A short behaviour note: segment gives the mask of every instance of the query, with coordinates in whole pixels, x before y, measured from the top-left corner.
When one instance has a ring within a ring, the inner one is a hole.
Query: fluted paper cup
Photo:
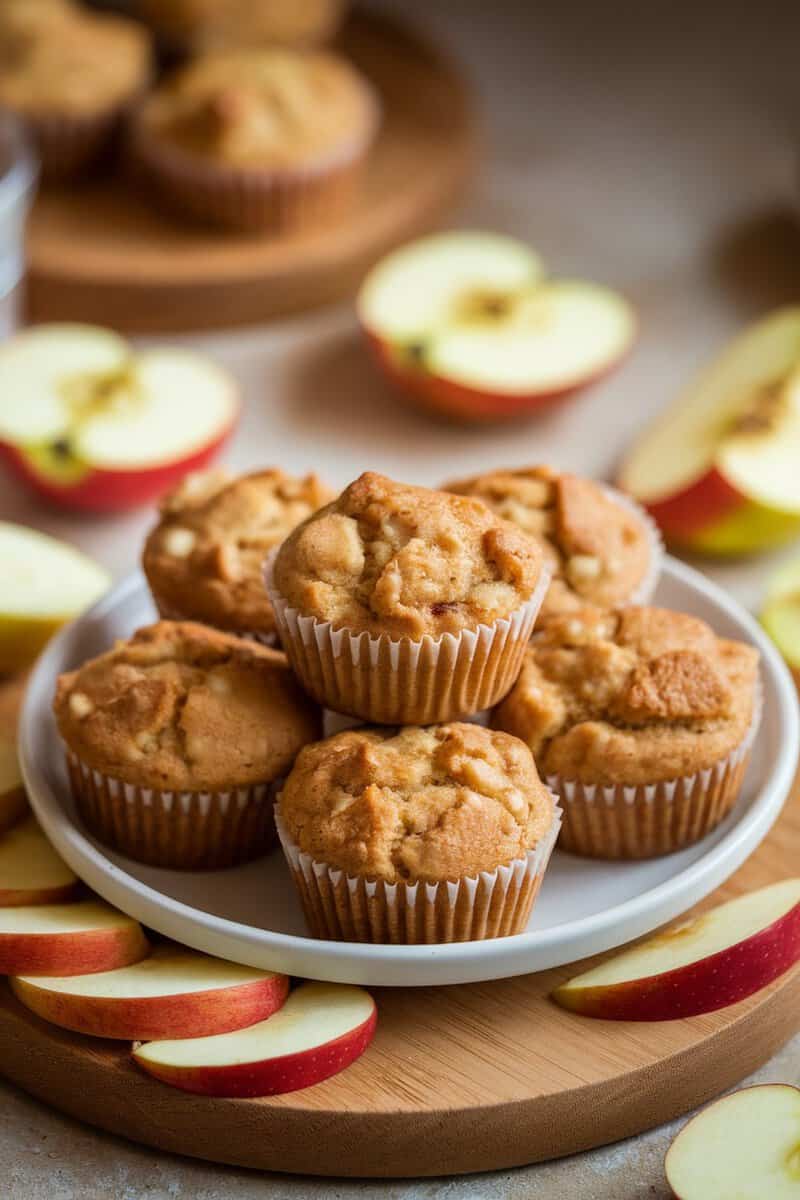
[[[739,745],[712,767],[666,781],[636,785],[593,785],[551,774],[545,777],[546,784],[559,798],[563,811],[563,821],[559,849],[584,856],[607,859],[642,859],[671,853],[699,841],[717,827],[733,808],[743,784],[761,717],[762,695],[759,686],[750,727]]]
[[[379,637],[334,626],[293,608],[275,587],[273,570],[276,550],[266,562],[265,577],[281,643],[304,688],[325,707],[375,723],[395,725],[419,725],[448,722],[494,706],[506,695],[517,679],[533,626],[550,582],[550,574],[544,567],[532,597],[509,617],[456,634],[445,633],[437,639],[425,634],[421,639]]]
[[[353,876],[313,859],[292,841],[281,818],[279,801],[274,814],[278,835],[300,897],[310,932],[317,938],[355,942],[402,944],[427,944],[461,942],[509,936],[525,930],[559,832],[561,810],[555,806],[552,824],[546,835],[525,855],[490,872],[439,883],[409,882],[390,883]]]
[[[177,869],[202,870],[229,867],[265,854],[275,842],[273,806],[276,786],[271,783],[214,792],[166,791],[141,787],[118,780],[89,767],[67,749],[67,763],[72,792],[81,820],[99,840],[131,858],[150,865]]]

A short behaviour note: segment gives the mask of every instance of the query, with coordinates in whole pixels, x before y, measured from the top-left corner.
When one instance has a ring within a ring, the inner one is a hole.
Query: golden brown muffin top
[[[608,608],[627,603],[651,567],[652,549],[648,530],[642,520],[595,482],[567,473],[559,473],[545,465],[513,470],[500,470],[445,484],[446,491],[479,497],[503,518],[513,522],[538,540],[554,577],[542,608],[543,617],[578,608],[587,603]]]
[[[137,23],[118,16],[92,13],[85,9],[51,0],[13,0],[8,8],[0,7],[0,104],[31,115],[54,113],[80,116],[112,108],[126,101],[146,83],[150,68],[150,42],[146,31]]]
[[[280,168],[328,166],[359,151],[371,138],[377,122],[377,103],[370,86],[347,61],[329,52],[304,52],[274,48],[223,52],[201,58],[176,73],[147,97],[136,119],[140,136],[155,138],[189,154],[243,168]]]
[[[513,525],[496,517],[482,502],[395,482],[369,471],[349,486],[338,498],[298,527],[283,544],[274,563],[274,586],[300,612],[351,630],[395,638],[456,633],[507,617],[531,597],[542,574],[542,555],[536,543]]]
[[[280,796],[280,813],[288,833],[301,850],[318,860],[353,875],[394,882],[401,880],[444,881],[494,870],[533,849],[553,824],[554,800],[539,778],[530,751],[519,739],[471,724],[453,723],[437,726],[404,728],[399,731],[369,728],[351,729],[302,750]]]
[[[609,613],[592,607],[552,618],[534,635],[516,686],[494,711],[492,724],[522,738],[531,749],[541,772],[588,783],[636,785],[672,779],[708,768],[728,755],[744,739],[753,715],[757,686],[758,652],[747,644],[718,638],[704,620],[662,608],[634,606]]]
[[[174,43],[180,44],[196,53],[235,46],[274,44],[297,47],[314,45],[326,40],[335,32],[346,8],[345,0],[269,0],[258,2],[254,0],[140,0],[139,7],[145,19],[151,22],[157,31]]]
[[[133,637],[72,672],[59,676],[54,707],[59,730],[68,747],[89,767],[125,782],[165,790],[216,791],[273,781],[287,772],[301,747],[321,735],[321,716],[315,704],[301,691],[281,653],[193,623],[163,621],[138,631]]]
[[[313,473],[297,479],[274,467],[236,477],[223,470],[192,473],[161,500],[159,521],[146,539],[142,564],[155,597],[167,610],[234,632],[274,633],[274,615],[264,586],[262,570],[266,557],[299,523],[332,499],[333,493]]]

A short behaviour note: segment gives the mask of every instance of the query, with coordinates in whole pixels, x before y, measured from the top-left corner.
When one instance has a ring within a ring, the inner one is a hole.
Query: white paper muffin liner
[[[620,602],[619,606],[638,605],[646,605],[650,603],[657,587],[663,564],[664,554],[664,545],[660,530],[647,511],[631,497],[608,484],[600,482],[598,485],[609,499],[630,513],[641,525],[649,543],[650,551],[650,560],[647,572],[629,597]]]
[[[136,786],[106,775],[87,766],[68,748],[66,754],[72,792],[80,816],[89,830],[103,842],[131,858],[154,866],[200,870],[233,866],[264,854],[275,842],[273,807],[277,784],[267,783],[216,792],[167,791]]]
[[[353,942],[404,944],[427,944],[461,942],[508,936],[522,932],[526,927],[560,829],[561,811],[556,802],[552,824],[545,836],[526,855],[490,872],[439,883],[403,882],[393,884],[352,876],[319,861],[299,849],[288,834],[280,813],[280,799],[275,811],[276,828],[313,937]]]
[[[671,853],[699,841],[714,829],[731,811],[739,795],[760,723],[763,705],[763,692],[758,681],[752,720],[744,738],[731,752],[712,767],[666,781],[636,785],[596,785],[568,779],[555,774],[545,776],[545,782],[558,797],[563,809],[563,821],[559,849],[584,856],[607,859],[642,859]]]
[[[276,648],[280,645],[277,633],[273,631],[241,630],[236,630],[215,625],[207,620],[186,614],[164,603],[153,595],[153,599],[159,615],[162,619],[180,621],[195,621],[230,635],[253,641],[270,648]]]
[[[275,587],[273,572],[276,549],[265,564],[265,581],[275,615],[280,640],[293,668],[304,687],[322,706],[371,722],[395,725],[422,725],[450,721],[491,707],[506,695],[518,677],[526,647],[550,581],[550,573],[544,566],[532,597],[509,617],[456,634],[446,633],[437,638],[426,635],[419,639],[372,636],[366,631],[355,633],[294,609]]]

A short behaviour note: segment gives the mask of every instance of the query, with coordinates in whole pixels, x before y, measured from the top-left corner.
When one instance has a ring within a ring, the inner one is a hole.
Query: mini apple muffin
[[[45,178],[63,178],[75,175],[93,163],[107,147],[117,129],[122,116],[147,85],[151,70],[151,45],[146,29],[123,17],[94,13],[59,0],[6,0],[0,7],[0,107],[13,111],[25,121],[35,139]]]
[[[300,690],[282,653],[195,624],[164,621],[138,631],[132,638],[59,678],[53,708],[65,748],[73,794],[82,820],[99,839],[138,861],[171,868],[204,869],[228,866],[263,854],[273,842],[274,784],[287,773],[301,747],[321,735],[320,711]]]
[[[513,684],[549,578],[538,545],[515,526],[500,519],[480,501],[398,483],[368,471],[332,502],[293,531],[267,566],[267,582],[282,643],[305,688],[327,707],[370,721],[389,724],[427,724],[467,715],[495,704]]]
[[[509,935],[525,929],[558,832],[559,813],[553,797],[540,780],[529,749],[516,738],[471,724],[454,723],[426,728],[351,729],[303,749],[285,783],[276,812],[277,829],[314,936],[366,942],[421,943],[464,941]]]
[[[561,848],[600,858],[640,858],[667,853],[697,841],[715,828],[733,807],[743,780],[761,711],[757,651],[747,644],[718,638],[705,622],[689,615],[660,608],[632,606],[612,612],[589,608],[550,618],[534,636],[517,683],[493,714],[492,725],[522,738],[531,749],[539,768],[565,807]]]
[[[223,49],[269,45],[308,48],[329,41],[338,30],[348,7],[346,0],[139,0],[138,10],[168,49],[193,55]]]
[[[131,146],[142,175],[157,195],[176,212],[233,228],[283,232],[329,223],[341,217],[352,205],[365,159],[378,125],[378,103],[370,85],[347,61],[327,51],[303,52],[275,48],[232,51],[209,55],[180,70],[150,94],[134,117]]]
[[[656,528],[644,511],[627,497],[605,485],[567,473],[558,473],[545,465],[513,470],[500,470],[445,484],[446,491],[479,497],[503,518],[513,522],[539,542],[552,572],[552,582],[542,607],[542,618],[589,604],[604,607],[646,603],[651,598],[660,570],[663,549]]]
[[[298,479],[275,467],[236,477],[221,469],[191,474],[161,500],[159,521],[145,542],[142,564],[157,607],[162,617],[194,620],[272,645],[277,641],[274,613],[264,587],[262,570],[267,554],[284,540],[294,527],[332,499],[334,494],[313,473]]]

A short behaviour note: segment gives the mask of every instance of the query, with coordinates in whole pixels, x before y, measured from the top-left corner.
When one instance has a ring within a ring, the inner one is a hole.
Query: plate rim
[[[579,919],[501,939],[422,946],[334,942],[259,928],[203,911],[158,891],[110,861],[70,818],[35,759],[33,730],[41,708],[43,687],[50,694],[52,676],[63,645],[77,626],[103,617],[145,585],[140,571],[127,575],[85,613],[56,634],[35,665],[28,682],[20,719],[18,746],[22,774],[35,815],[65,861],[101,897],[152,928],[198,950],[251,965],[334,982],[370,983],[374,986],[440,986],[507,978],[578,960],[623,944],[683,913],[727,879],[759,845],[779,815],[789,791],[800,751],[800,714],[796,690],[788,668],[763,629],[746,609],[698,570],[666,555],[663,571],[711,600],[739,625],[762,654],[762,671],[776,691],[779,749],[752,805],[732,829],[701,857],[670,878],[621,903]],[[571,926],[564,957],[564,924]]]

